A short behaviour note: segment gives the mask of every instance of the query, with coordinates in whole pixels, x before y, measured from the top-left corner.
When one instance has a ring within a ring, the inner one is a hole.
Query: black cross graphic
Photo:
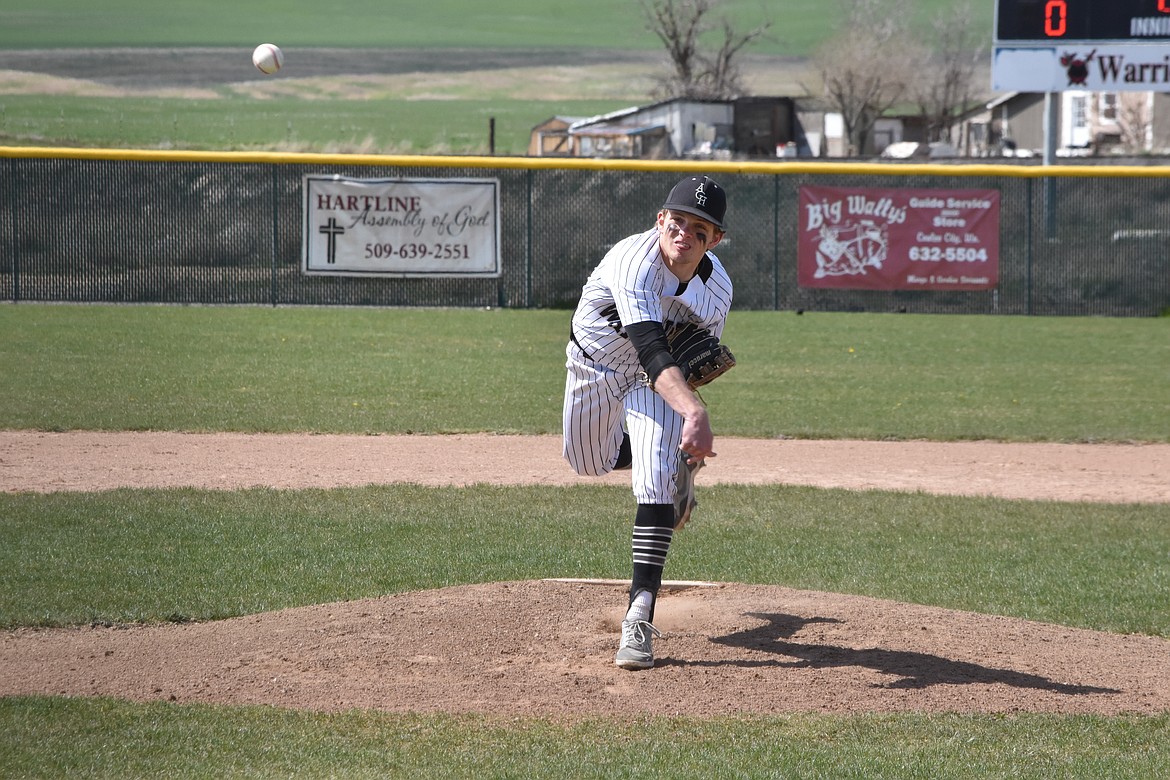
[[[319,232],[328,235],[327,264],[334,264],[336,261],[336,240],[337,236],[345,232],[345,228],[337,224],[336,219],[331,217],[327,223],[319,227]]]

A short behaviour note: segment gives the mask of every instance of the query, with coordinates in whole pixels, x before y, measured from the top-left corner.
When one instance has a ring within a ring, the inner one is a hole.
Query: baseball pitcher
[[[707,176],[690,176],[679,182],[670,192],[650,229],[623,239],[608,252],[586,281],[571,324],[563,415],[563,455],[578,475],[595,476],[629,468],[636,507],[632,537],[633,570],[627,611],[615,663],[626,670],[653,667],[654,607],[673,533],[688,521],[696,505],[693,476],[716,451],[707,408],[694,390],[735,365],[733,354],[719,342],[732,300],[732,282],[712,250],[723,240],[726,196],[721,186]]]

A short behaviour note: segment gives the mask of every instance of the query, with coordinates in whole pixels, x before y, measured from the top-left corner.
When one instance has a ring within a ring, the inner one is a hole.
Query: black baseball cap
[[[688,213],[709,221],[722,231],[727,202],[725,193],[722,187],[708,176],[691,176],[680,181],[673,187],[662,208]]]

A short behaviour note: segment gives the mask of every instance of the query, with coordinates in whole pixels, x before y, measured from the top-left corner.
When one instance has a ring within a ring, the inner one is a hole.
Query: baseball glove
[[[690,322],[671,324],[666,329],[667,342],[672,355],[681,369],[691,389],[695,389],[712,381],[736,365],[736,361],[732,352],[707,330]]]

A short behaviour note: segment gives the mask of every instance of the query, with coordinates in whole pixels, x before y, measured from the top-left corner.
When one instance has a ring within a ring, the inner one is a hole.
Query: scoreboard
[[[1137,41],[1170,37],[1170,0],[999,0],[995,36],[997,41],[1026,41],[1049,42],[1074,41]]]
[[[994,30],[994,48],[992,64],[992,88],[998,91],[1057,92],[1069,90],[1170,92],[1170,0],[997,0]]]

